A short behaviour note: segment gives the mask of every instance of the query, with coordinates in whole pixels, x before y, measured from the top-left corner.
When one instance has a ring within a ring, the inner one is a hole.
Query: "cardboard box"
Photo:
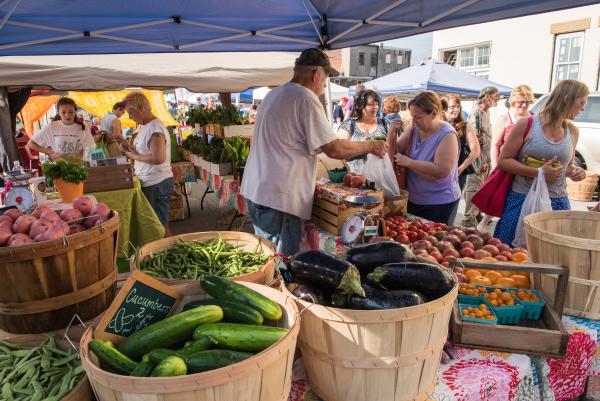
[[[224,129],[224,136],[226,137],[241,136],[251,136],[253,135],[253,131],[254,125],[248,124],[246,125],[239,125],[225,126]]]

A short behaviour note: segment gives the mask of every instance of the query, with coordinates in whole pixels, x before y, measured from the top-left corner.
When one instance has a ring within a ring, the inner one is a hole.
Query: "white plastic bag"
[[[517,226],[513,243],[512,243],[514,247],[526,247],[526,239],[524,227],[524,217],[536,213],[541,212],[552,211],[551,202],[543,170],[540,168],[538,171],[538,177],[534,179],[531,187],[523,203]]]
[[[364,175],[367,180],[374,182],[377,188],[382,188],[384,191],[385,198],[400,195],[400,191],[397,180],[395,175],[393,166],[388,154],[385,155],[384,158],[380,158],[374,155],[369,154],[365,163],[364,164]]]

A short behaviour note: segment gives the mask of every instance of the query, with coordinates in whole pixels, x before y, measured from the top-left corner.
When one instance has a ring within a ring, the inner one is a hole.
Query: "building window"
[[[475,45],[452,49],[447,49],[440,52],[441,59],[448,64],[462,68],[468,69],[475,68],[485,68],[489,67],[491,50],[490,43]]]
[[[370,56],[370,66],[372,67],[376,67],[377,65],[378,57],[377,53],[371,53]]]
[[[385,63],[387,64],[391,64],[391,54],[389,53],[385,55]]]
[[[479,46],[475,49],[477,49],[477,65],[481,66],[484,65],[489,65],[489,60],[490,50],[489,45],[485,45],[487,46]]]
[[[403,56],[402,54],[398,54],[397,59],[397,63],[398,65],[402,65],[403,63]]]
[[[576,32],[572,33],[556,35],[554,51],[554,73],[553,75],[554,79],[553,84],[555,85],[560,81],[566,79],[579,79],[580,73],[580,67],[582,55],[583,39],[583,32]]]
[[[469,48],[464,48],[459,50],[459,66],[462,67],[473,67],[475,64],[475,48],[471,47]]]
[[[365,54],[363,52],[359,52],[358,61],[359,66],[364,66],[365,64]]]

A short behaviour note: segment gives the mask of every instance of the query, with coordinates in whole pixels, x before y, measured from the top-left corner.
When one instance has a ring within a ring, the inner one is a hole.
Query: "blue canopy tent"
[[[313,46],[326,49],[341,48],[413,35],[448,28],[592,4],[598,0],[310,0],[205,0],[201,1],[185,0],[155,1],[133,0],[128,1],[116,0],[91,1],[87,0],[0,0],[0,56],[137,53],[263,51],[296,51]]]
[[[414,93],[426,90],[432,90],[436,92],[449,93],[454,93],[466,96],[477,96],[482,88],[489,86],[493,86],[497,87],[502,95],[510,95],[512,88],[476,76],[462,70],[436,60],[432,59],[411,67],[386,75],[366,83],[367,88],[374,85],[380,93],[387,95],[403,93]],[[353,95],[356,87],[351,87],[349,92]]]

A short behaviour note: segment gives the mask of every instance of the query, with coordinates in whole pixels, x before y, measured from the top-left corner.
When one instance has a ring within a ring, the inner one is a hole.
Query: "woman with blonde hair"
[[[383,104],[383,110],[384,118],[390,122],[396,119],[401,119],[400,113],[400,104],[399,100],[397,96],[389,96],[384,99]]]
[[[519,119],[511,130],[500,151],[497,167],[514,175],[512,186],[506,197],[503,214],[496,227],[494,235],[504,243],[512,244],[519,219],[523,203],[539,170],[542,169],[546,180],[553,210],[569,210],[570,206],[566,190],[566,176],[575,181],[582,181],[586,175],[585,170],[574,165],[575,150],[578,139],[579,131],[572,121],[586,105],[589,91],[586,85],[576,80],[562,80],[552,91],[545,104],[538,115]],[[538,168],[527,165],[524,160],[528,156],[545,161],[544,165]]]
[[[432,221],[450,224],[450,219],[456,211],[460,197],[460,190],[458,180],[459,141],[454,127],[443,120],[443,113],[440,98],[435,92],[425,91],[420,93],[408,103],[409,109],[412,119],[412,125],[406,128],[398,140],[396,148],[398,152],[395,156],[396,165],[406,169],[407,189],[409,193],[408,212],[419,217]]]
[[[164,227],[166,235],[170,235],[168,224],[169,202],[173,189],[173,176],[170,163],[170,137],[167,129],[161,121],[152,113],[149,101],[143,93],[134,91],[127,94],[124,100],[125,108],[130,118],[138,124],[139,132],[135,138],[131,147],[127,142],[120,143],[121,149],[129,159],[133,160],[135,172],[141,182],[143,192],[153,208]]]
[[[514,87],[508,100],[509,106],[509,110],[498,117],[492,129],[491,158],[491,171],[496,167],[500,151],[505,142],[508,135],[517,121],[521,118],[530,116],[529,108],[535,99],[531,88],[527,85],[519,85]],[[488,223],[492,220],[492,216],[484,215],[482,219],[477,226],[477,230],[483,232],[488,232]]]

